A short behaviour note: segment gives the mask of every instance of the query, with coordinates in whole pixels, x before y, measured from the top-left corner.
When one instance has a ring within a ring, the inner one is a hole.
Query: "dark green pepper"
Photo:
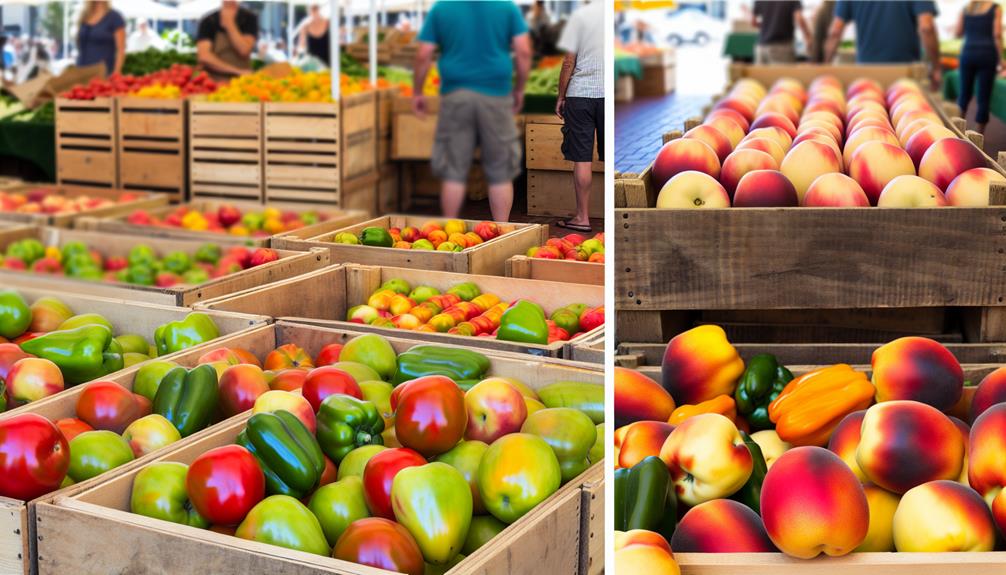
[[[548,341],[548,335],[549,331],[544,312],[541,307],[527,300],[520,300],[502,314],[496,338],[500,340],[524,343],[546,345]]]
[[[395,242],[388,230],[378,227],[367,227],[361,231],[360,241],[362,245],[377,247],[392,247]]]
[[[0,290],[0,337],[11,339],[19,337],[30,327],[32,320],[32,313],[28,304],[20,294],[13,290]]]
[[[481,292],[477,285],[471,282],[465,282],[460,284],[454,285],[446,293],[455,295],[464,301],[470,301],[479,296]]]
[[[385,428],[384,421],[379,410],[374,403],[343,394],[334,394],[325,398],[320,405],[317,417],[317,438],[322,450],[337,466],[347,454],[355,448],[367,445],[383,445],[382,434]]]
[[[153,413],[160,414],[174,425],[183,438],[204,429],[210,423],[218,405],[219,389],[216,370],[212,365],[204,364],[189,370],[183,367],[174,368],[166,373],[159,384],[153,403]]]
[[[456,382],[466,380],[481,380],[483,375],[490,369],[490,360],[483,354],[466,349],[443,347],[431,345],[418,345],[399,355],[398,360],[398,368],[391,382],[394,386],[422,376],[435,375],[442,375],[452,379]]]
[[[324,457],[318,442],[308,429],[298,418],[288,411],[256,413],[249,419],[244,430],[238,435],[236,443],[248,449],[257,459],[265,475],[267,492],[271,495],[287,495],[300,499],[317,486],[325,467]]]
[[[187,315],[183,320],[166,323],[156,328],[154,335],[155,345],[159,356],[161,356],[182,350],[210,341],[219,337],[219,330],[210,316],[200,312],[194,312]]]
[[[734,396],[738,415],[744,417],[749,424],[752,430],[774,429],[768,414],[768,405],[777,398],[784,388],[795,376],[785,367],[779,364],[775,356],[768,354],[758,354],[750,359],[737,385]]]
[[[675,491],[666,465],[658,456],[648,456],[631,468],[622,468],[615,471],[614,479],[615,513],[615,530],[622,531],[641,529],[657,532],[669,540],[673,533],[677,519],[677,503]]]
[[[66,383],[73,385],[96,379],[123,368],[124,364],[120,345],[114,341],[112,332],[106,325],[92,324],[69,330],[51,332],[34,339],[23,342],[21,346],[23,351],[51,361],[59,367]]]
[[[753,466],[751,475],[746,483],[734,494],[730,498],[747,506],[760,515],[760,499],[763,483],[768,470],[765,459],[759,445],[746,433],[741,431],[741,435],[752,457]]]
[[[542,403],[548,408],[564,407],[577,409],[588,415],[595,424],[604,423],[604,386],[590,383],[570,381],[552,383],[536,391]]]

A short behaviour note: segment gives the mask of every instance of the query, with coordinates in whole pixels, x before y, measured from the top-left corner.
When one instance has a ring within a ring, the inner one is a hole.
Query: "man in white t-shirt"
[[[582,233],[592,233],[589,217],[589,201],[593,176],[592,169],[595,141],[597,142],[598,160],[603,162],[604,122],[604,3],[596,0],[574,12],[565,26],[558,45],[566,53],[560,76],[556,114],[564,120],[562,150],[565,159],[574,163],[573,177],[576,196],[577,213],[574,217],[557,223],[559,227]]]

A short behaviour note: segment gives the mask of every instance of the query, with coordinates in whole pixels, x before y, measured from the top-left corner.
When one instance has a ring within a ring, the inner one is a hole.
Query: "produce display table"
[[[58,196],[71,199],[85,196],[91,198],[113,200],[116,204],[75,212],[47,214],[38,213],[0,212],[0,221],[10,221],[59,227],[74,227],[80,219],[92,217],[114,217],[131,213],[136,210],[153,210],[167,206],[169,199],[167,195],[158,193],[136,192],[79,186],[62,186],[51,184],[22,183],[5,189],[11,193],[28,192],[34,189],[41,188],[48,190],[47,196]],[[120,197],[128,192],[136,198],[128,201],[119,201]]]
[[[1006,78],[997,76],[994,83],[990,105],[990,113],[994,116],[1002,121],[1006,122]],[[959,70],[950,70],[943,73],[942,88],[943,98],[948,101],[956,103],[960,90],[960,74]],[[976,105],[972,102],[972,106]]]
[[[753,62],[755,58],[755,51],[759,35],[758,31],[750,32],[735,31],[728,34],[724,41],[723,55],[731,58],[736,61],[742,61]]]
[[[46,174],[48,181],[56,181],[56,160],[55,125],[26,122],[9,122],[0,122],[0,156],[10,156],[33,164]]]

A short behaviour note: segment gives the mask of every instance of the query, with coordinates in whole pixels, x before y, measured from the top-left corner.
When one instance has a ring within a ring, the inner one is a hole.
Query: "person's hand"
[[[934,67],[930,74],[931,87],[932,91],[937,92],[942,91],[942,71],[940,67]]]
[[[555,111],[556,115],[561,119],[565,118],[564,117],[563,113],[564,115],[565,98],[559,97],[557,100]]]
[[[221,27],[227,28],[232,27],[236,24],[237,8],[237,3],[233,4],[224,4],[221,8],[219,13],[220,15],[220,21]]]
[[[523,90],[514,90],[513,95],[513,114],[519,114],[522,110],[524,106],[524,94]]]
[[[428,109],[427,101],[425,95],[421,94],[415,94],[412,99],[412,109],[414,114],[420,119],[425,119]]]

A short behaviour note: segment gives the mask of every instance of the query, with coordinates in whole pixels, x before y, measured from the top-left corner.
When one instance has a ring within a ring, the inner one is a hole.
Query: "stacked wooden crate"
[[[118,149],[116,113],[116,102],[114,98],[105,97],[87,101],[59,98],[55,100],[56,133],[57,181],[61,184],[69,184],[111,188],[119,187],[118,174]]]
[[[169,194],[174,201],[184,201],[187,196],[187,100],[146,99],[142,98],[124,97],[117,99],[116,114],[117,120],[118,174],[119,186],[126,189],[150,190]]]
[[[673,92],[676,85],[676,56],[673,48],[665,48],[654,54],[644,56],[640,58],[642,69],[642,78],[633,78],[633,85],[632,92],[634,97],[643,98],[664,96]]]
[[[241,199],[259,202],[263,202],[263,134],[262,105],[257,103],[223,103],[192,101],[189,106],[189,174],[190,194],[192,199],[211,198]]]
[[[398,212],[400,208],[399,204],[401,179],[401,168],[399,164],[392,161],[391,155],[392,135],[392,116],[394,99],[401,91],[397,88],[387,88],[379,91],[377,95],[377,161],[378,181],[376,215]]]
[[[370,91],[359,94],[343,97],[340,104],[342,113],[340,138],[341,154],[340,208],[348,209],[356,209],[374,213],[377,208],[378,160],[378,96],[376,91]]]
[[[525,127],[528,207],[528,215],[558,217],[568,216],[575,213],[576,201],[573,179],[573,163],[565,160],[562,153],[563,121],[554,115],[527,115]],[[595,159],[591,168],[594,172],[590,198],[590,218],[604,218],[604,163]],[[597,154],[595,141],[595,158]]]

